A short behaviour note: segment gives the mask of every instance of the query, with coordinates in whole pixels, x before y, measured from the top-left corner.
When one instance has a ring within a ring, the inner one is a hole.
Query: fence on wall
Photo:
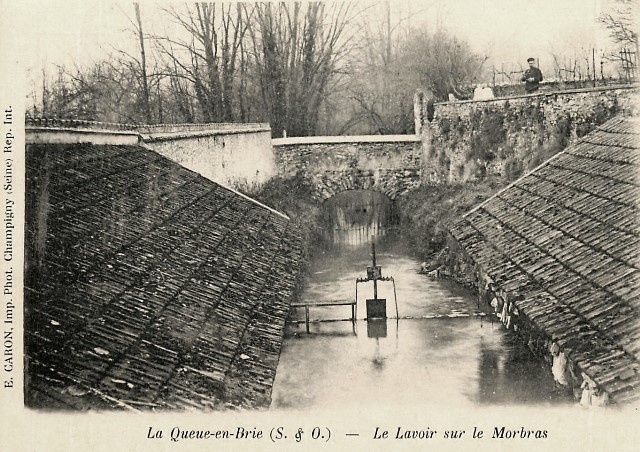
[[[536,65],[542,69],[545,80],[542,84],[542,89],[551,90],[560,90],[635,83],[638,76],[638,57],[635,51],[625,48],[616,53],[605,54],[592,48],[584,50],[580,56],[567,58],[554,56],[552,61],[542,61],[536,58]],[[522,75],[527,68],[526,62],[505,62],[493,66],[491,75],[492,79],[490,83],[496,96],[501,97],[522,94],[524,89],[521,80]]]

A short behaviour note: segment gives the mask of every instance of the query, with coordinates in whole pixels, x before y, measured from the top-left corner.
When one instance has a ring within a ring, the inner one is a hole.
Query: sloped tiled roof
[[[638,313],[640,306],[639,236],[640,162],[638,118],[614,118],[465,215],[450,231],[485,274],[514,299],[516,305],[531,321],[564,347],[569,357],[617,403],[640,399],[640,323]]]
[[[102,407],[147,408],[209,408],[228,403],[249,407],[268,405],[299,258],[299,244],[285,217],[141,147],[80,144],[40,144],[27,146],[25,320],[26,370],[25,398],[27,406],[84,409]]]

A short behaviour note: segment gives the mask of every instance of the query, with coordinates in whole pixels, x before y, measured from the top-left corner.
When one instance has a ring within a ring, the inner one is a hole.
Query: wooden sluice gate
[[[396,318],[399,319],[395,282],[393,277],[383,277],[381,267],[376,264],[375,244],[372,240],[372,266],[367,267],[367,276],[364,278],[357,278],[355,281],[355,299],[351,300],[313,300],[292,302],[290,306],[296,308],[301,307],[305,307],[305,320],[306,332],[310,333],[310,307],[316,307],[339,306],[351,306],[351,321],[354,326],[354,332],[357,318],[358,294],[358,284],[362,283],[373,282],[374,297],[371,299],[366,299],[366,321],[373,321],[386,320],[387,316],[386,311],[386,299],[378,299],[378,281],[393,282],[393,289],[396,314]]]
[[[375,298],[366,300],[367,312],[366,320],[373,319],[386,319],[386,299],[378,299],[377,285],[378,281],[390,281],[393,283],[394,293],[394,297],[396,312],[396,318],[399,318],[395,282],[392,276],[386,277],[382,277],[382,268],[376,264],[375,242],[372,239],[372,266],[367,267],[367,276],[364,278],[356,278],[356,304],[358,300],[358,284],[373,281],[374,297]]]

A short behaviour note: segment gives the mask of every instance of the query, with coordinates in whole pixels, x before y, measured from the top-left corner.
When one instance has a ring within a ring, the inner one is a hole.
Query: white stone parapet
[[[145,142],[151,142],[168,141],[198,138],[220,135],[226,135],[243,134],[263,132],[271,132],[270,125],[266,124],[261,127],[254,127],[253,125],[249,127],[238,127],[238,125],[234,128],[207,129],[187,131],[180,130],[170,131],[164,131],[156,132],[152,130],[146,132],[140,131]]]
[[[357,135],[352,136],[321,136],[293,137],[272,139],[273,146],[280,146],[304,144],[324,144],[347,143],[382,143],[405,142],[419,142],[421,138],[417,135]]]
[[[129,131],[103,130],[72,128],[50,127],[32,127],[26,126],[25,133],[26,142],[30,144],[39,144],[43,143],[54,144],[64,144],[85,143],[89,142],[98,145],[138,145],[141,141],[141,137],[137,132]]]

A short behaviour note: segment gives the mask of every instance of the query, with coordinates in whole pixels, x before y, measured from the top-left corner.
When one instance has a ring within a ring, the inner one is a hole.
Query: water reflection
[[[418,273],[420,262],[410,257],[399,241],[390,238],[377,245],[378,264],[382,266],[384,274],[394,276],[398,291],[399,319],[390,318],[374,323],[363,320],[365,306],[358,306],[359,319],[354,327],[350,321],[321,321],[350,318],[350,308],[346,306],[311,308],[310,332],[306,333],[304,323],[288,323],[272,395],[273,408],[316,408],[362,405],[384,406],[407,404],[434,405],[463,405],[528,404],[547,405],[569,403],[553,395],[553,383],[547,368],[521,348],[499,322],[492,322],[478,308],[476,297],[467,290],[448,281],[430,279]],[[365,275],[366,266],[370,264],[370,246],[344,248],[334,247],[317,256],[313,264],[313,274],[305,287],[303,297],[310,299],[347,299],[354,296],[354,279]],[[390,289],[380,285],[378,297],[393,300],[384,291]],[[293,314],[293,320],[304,320],[304,312]],[[395,314],[395,310],[388,304],[386,312]],[[362,301],[369,295],[362,293]]]
[[[326,231],[326,239],[336,245],[345,246],[363,245],[371,243],[372,237],[383,237],[396,229],[397,217],[393,201],[383,194],[378,192],[367,190],[351,190],[335,195],[323,204],[323,223],[329,226]]]

